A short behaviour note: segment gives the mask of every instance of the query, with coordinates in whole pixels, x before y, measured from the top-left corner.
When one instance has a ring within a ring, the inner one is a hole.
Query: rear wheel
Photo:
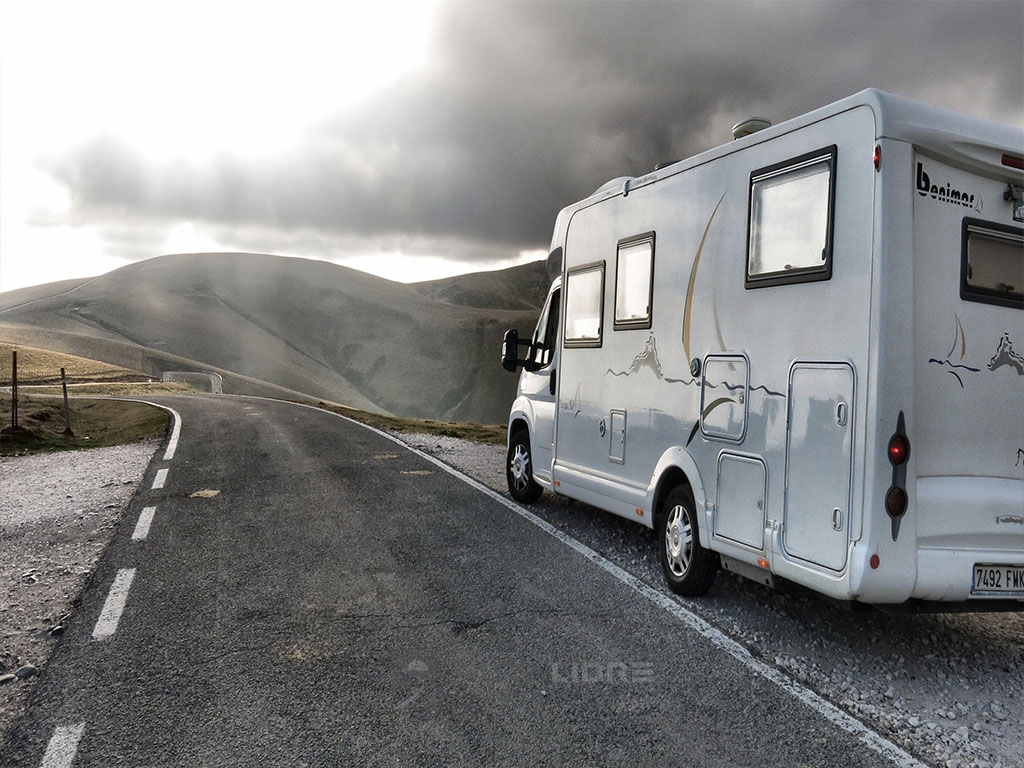
[[[718,565],[717,555],[702,547],[699,540],[697,515],[692,495],[686,486],[678,486],[671,491],[663,502],[658,526],[660,559],[667,584],[673,592],[686,596],[697,596],[705,594],[709,589]]]
[[[528,431],[524,429],[520,429],[512,435],[509,445],[506,464],[507,481],[510,494],[517,501],[524,503],[532,503],[539,499],[543,491],[542,487],[534,480],[532,472],[533,464]]]

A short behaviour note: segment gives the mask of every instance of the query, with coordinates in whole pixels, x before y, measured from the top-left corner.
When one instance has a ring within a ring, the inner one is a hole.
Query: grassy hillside
[[[429,419],[502,423],[515,391],[516,377],[503,371],[498,363],[501,335],[507,327],[533,328],[537,309],[510,311],[460,305],[428,295],[421,288],[393,282],[324,262],[249,254],[191,254],[162,257],[137,263],[83,283],[55,285],[52,297],[38,287],[0,295],[0,339],[74,353],[158,376],[165,370],[211,370],[222,374],[226,393],[264,394],[275,389],[278,396],[306,396],[338,402],[368,411]],[[482,303],[488,292],[473,279],[465,290]],[[509,283],[497,273],[483,281],[499,288]]]
[[[533,310],[537,315],[545,300],[552,281],[547,273],[544,261],[537,261],[509,269],[463,275],[438,280],[416,283],[411,286],[423,295],[435,300],[457,305],[488,309]]]
[[[144,374],[114,365],[73,355],[56,352],[0,341],[0,386],[9,386],[11,382],[13,359],[12,352],[18,351],[18,380],[20,385],[53,384],[61,382],[60,371],[63,367],[69,383],[92,381],[143,381],[147,378]]]

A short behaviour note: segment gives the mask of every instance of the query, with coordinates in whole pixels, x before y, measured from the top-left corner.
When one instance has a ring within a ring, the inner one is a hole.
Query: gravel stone
[[[14,674],[19,679],[23,680],[37,675],[39,671],[34,665],[28,664],[17,669]]]
[[[1,676],[0,681],[22,679],[19,686],[6,686],[0,701],[0,754],[15,720],[21,715],[38,678],[37,671],[47,663],[62,629],[71,618],[73,605],[114,532],[116,524],[135,491],[161,440],[151,439],[129,445],[0,459],[0,626],[0,664],[17,672]]]

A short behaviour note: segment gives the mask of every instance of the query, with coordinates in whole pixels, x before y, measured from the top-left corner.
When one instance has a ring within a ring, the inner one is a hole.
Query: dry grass
[[[325,410],[340,414],[385,431],[399,431],[455,437],[485,444],[504,445],[506,440],[506,425],[489,425],[466,422],[452,422],[384,416],[336,404],[320,401],[315,405]]]
[[[70,398],[88,396],[133,396],[164,395],[169,394],[176,395],[197,393],[196,389],[184,382],[140,381],[142,382],[108,382],[86,383],[69,386],[68,393]],[[45,386],[34,386],[29,389],[23,388],[19,390],[22,396],[34,394],[39,395],[57,396],[62,395],[62,385],[47,385]]]
[[[104,381],[146,381],[147,377],[141,373],[105,363],[72,355],[54,352],[21,345],[0,342],[0,386],[10,386],[12,374],[12,351],[18,351],[18,385],[43,384],[60,382],[60,368],[65,368],[69,383],[101,380]]]
[[[65,434],[66,425],[62,399],[21,396],[19,400],[19,428],[11,429],[11,401],[6,398],[0,401],[0,423],[5,427],[0,433],[0,456],[7,456],[117,445],[165,434],[170,418],[164,411],[146,404],[121,401],[70,399],[72,435]]]

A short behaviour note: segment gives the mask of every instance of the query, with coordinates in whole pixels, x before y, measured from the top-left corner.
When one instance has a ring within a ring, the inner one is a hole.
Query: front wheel
[[[718,565],[717,555],[702,547],[699,540],[697,515],[691,493],[685,486],[679,486],[670,492],[663,503],[658,526],[660,558],[666,582],[672,591],[683,596],[697,596],[705,594],[709,589]]]
[[[528,431],[522,428],[513,434],[509,444],[506,465],[507,482],[510,494],[517,501],[523,503],[533,503],[539,499],[543,491],[542,487],[533,479],[532,468],[533,464]]]

